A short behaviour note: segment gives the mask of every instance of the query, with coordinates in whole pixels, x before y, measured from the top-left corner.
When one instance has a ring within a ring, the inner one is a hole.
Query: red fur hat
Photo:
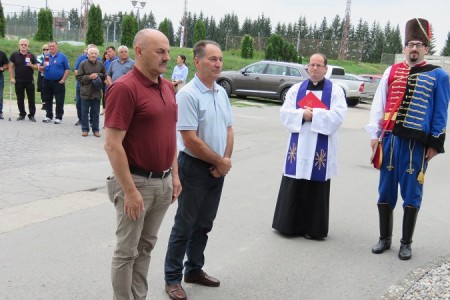
[[[427,20],[420,18],[415,18],[408,21],[407,22],[405,28],[405,45],[410,41],[411,41],[415,40],[420,41],[426,45],[430,45],[431,35],[431,28],[430,24]]]

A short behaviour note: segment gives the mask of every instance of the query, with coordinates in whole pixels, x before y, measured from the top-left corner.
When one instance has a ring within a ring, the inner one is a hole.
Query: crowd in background
[[[45,117],[42,121],[46,123],[61,124],[64,114],[64,106],[66,94],[66,86],[67,77],[71,75],[69,60],[66,55],[58,50],[58,42],[50,41],[42,46],[42,52],[37,56],[30,52],[30,42],[26,39],[19,39],[18,50],[14,52],[8,57],[6,53],[0,50],[0,119],[4,119],[3,104],[4,84],[4,72],[9,71],[10,84],[14,86],[19,114],[16,121],[22,121],[27,118],[32,122],[36,122],[36,90],[40,95],[42,105],[41,110],[45,110]],[[82,135],[87,137],[90,127],[95,137],[100,137],[98,122],[100,115],[104,113],[105,104],[105,95],[108,88],[112,83],[132,69],[135,61],[129,57],[129,49],[125,46],[119,46],[117,57],[115,46],[108,46],[106,50],[101,56],[96,45],[89,44],[77,59],[73,69],[75,78],[77,79],[75,100],[78,120],[75,125],[82,125]],[[87,120],[87,124],[83,124],[83,116]],[[25,106],[25,95],[29,106]],[[84,73],[78,74],[81,67]],[[35,71],[37,71],[37,80],[35,80]],[[103,108],[100,112],[100,103]],[[94,49],[89,54],[89,49]],[[97,68],[91,68],[94,64]]]
[[[0,119],[4,119],[3,104],[4,84],[4,76],[2,72],[9,71],[10,84],[14,86],[19,114],[16,121],[22,121],[27,118],[32,122],[36,122],[36,91],[39,92],[42,105],[41,110],[45,110],[45,118],[41,121],[48,123],[60,124],[63,120],[67,77],[70,76],[70,63],[66,55],[58,50],[58,43],[53,41],[43,44],[41,54],[35,55],[30,52],[29,40],[20,38],[18,51],[14,52],[8,57],[6,53],[0,50]],[[130,58],[129,49],[123,45],[118,47],[117,52],[115,46],[108,46],[104,52],[100,53],[96,45],[89,44],[75,62],[73,69],[76,80],[76,90],[75,101],[77,112],[77,121],[74,125],[82,127],[82,136],[87,136],[91,127],[94,136],[99,137],[99,116],[104,114],[106,105],[105,96],[108,88],[119,78],[131,70],[134,65],[134,60]],[[179,55],[171,77],[173,87],[176,93],[186,84],[188,73],[185,55]],[[89,74],[78,75],[79,70],[83,63],[87,67],[90,61],[97,66],[100,71],[104,66],[104,73],[98,74],[99,80],[91,69]],[[88,52],[91,47],[97,49],[98,54],[91,53],[91,60]],[[28,101],[28,110],[25,104],[25,94]],[[37,73],[37,79],[35,83],[35,69]],[[96,86],[101,88],[95,93]],[[55,109],[53,112],[53,104],[55,104]],[[85,121],[83,125],[83,114]]]

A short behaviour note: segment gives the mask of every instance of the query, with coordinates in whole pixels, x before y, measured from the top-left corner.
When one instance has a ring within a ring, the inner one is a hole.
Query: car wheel
[[[347,98],[346,100],[348,108],[349,107],[353,107],[357,105],[358,103],[359,105],[360,99],[358,98]]]
[[[230,83],[226,80],[221,80],[217,83],[224,88],[228,96],[231,96],[231,87]]]
[[[280,96],[280,100],[283,104],[284,103],[286,99],[286,95],[289,89],[290,88],[286,88],[281,92]]]

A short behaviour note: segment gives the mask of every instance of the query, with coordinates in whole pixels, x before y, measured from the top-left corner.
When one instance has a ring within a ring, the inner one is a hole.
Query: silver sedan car
[[[284,102],[286,94],[291,86],[299,82],[309,79],[309,76],[304,65],[295,63],[290,63],[274,61],[260,61],[245,67],[238,71],[223,71],[217,81],[226,91],[229,96],[233,94],[237,96],[250,96],[280,100]]]

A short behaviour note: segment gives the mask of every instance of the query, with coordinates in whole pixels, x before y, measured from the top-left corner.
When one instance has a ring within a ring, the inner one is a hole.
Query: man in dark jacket
[[[99,52],[98,48],[93,47],[88,49],[88,59],[82,62],[79,67],[76,78],[80,83],[81,109],[82,129],[82,136],[87,138],[89,131],[89,115],[91,118],[93,135],[100,138],[99,127],[99,121],[100,107],[102,83],[105,78],[106,71],[102,62],[97,59]]]

